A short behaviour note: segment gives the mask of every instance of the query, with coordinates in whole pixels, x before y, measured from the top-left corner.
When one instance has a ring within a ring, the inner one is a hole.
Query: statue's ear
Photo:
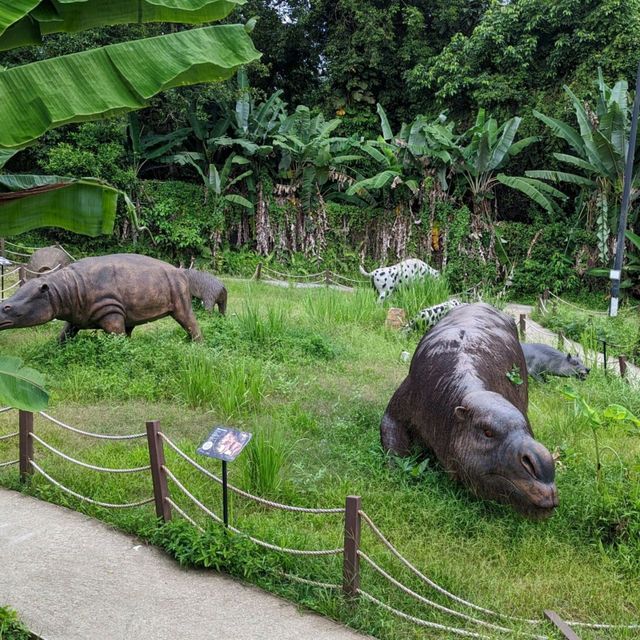
[[[49,287],[47,283],[43,283],[40,287],[40,291],[43,293],[47,292],[49,289]]]
[[[462,406],[458,406],[454,409],[454,413],[456,418],[459,422],[464,422],[468,419],[469,409],[466,407]]]
[[[569,354],[571,353],[567,354],[567,360],[570,361],[571,359],[571,354]]]

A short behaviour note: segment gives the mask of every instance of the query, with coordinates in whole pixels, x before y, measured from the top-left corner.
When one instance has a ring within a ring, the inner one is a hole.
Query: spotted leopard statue
[[[415,317],[404,327],[407,332],[413,331],[418,326],[422,327],[426,333],[433,327],[454,308],[463,304],[460,300],[453,298],[442,303],[423,309],[417,313]]]

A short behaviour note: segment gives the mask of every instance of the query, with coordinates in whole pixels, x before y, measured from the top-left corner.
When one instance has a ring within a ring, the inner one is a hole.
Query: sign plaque
[[[237,457],[252,437],[251,433],[240,431],[233,429],[219,426],[213,429],[203,444],[197,449],[197,453],[203,455],[213,458],[219,459],[226,462],[231,462]]]

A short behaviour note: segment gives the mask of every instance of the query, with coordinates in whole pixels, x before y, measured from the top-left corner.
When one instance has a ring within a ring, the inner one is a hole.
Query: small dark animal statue
[[[54,270],[58,270],[70,264],[72,260],[68,254],[59,246],[51,246],[36,250],[31,256],[26,266],[25,273],[25,279],[28,280],[40,277],[42,273],[45,274]]]
[[[534,518],[548,517],[557,505],[557,494],[554,478],[554,461],[547,449],[535,440],[527,416],[528,395],[527,378],[518,386],[506,376],[515,367],[523,373],[526,367],[514,320],[487,304],[466,304],[453,309],[418,343],[407,377],[392,397],[381,422],[381,438],[384,449],[401,456],[409,455],[412,443],[431,449],[451,476],[469,487],[477,496],[507,503],[525,515]]]
[[[184,270],[188,279],[191,295],[202,300],[205,311],[212,312],[216,304],[221,315],[225,315],[227,299],[227,291],[223,284],[216,278],[210,274],[193,269]]]
[[[585,366],[578,356],[573,356],[564,353],[548,345],[538,343],[528,344],[522,343],[521,345],[526,361],[528,374],[538,380],[543,380],[546,374],[568,377],[575,376],[584,380],[591,370]]]
[[[62,269],[25,283],[16,293],[4,302],[0,311],[0,329],[19,328],[40,325],[55,319],[65,320],[66,324],[60,336],[60,341],[75,336],[80,329],[102,329],[107,332],[130,335],[135,326],[170,315],[196,340],[201,339],[201,333],[193,312],[188,277],[184,271],[159,260],[136,254],[114,254],[79,260]]]

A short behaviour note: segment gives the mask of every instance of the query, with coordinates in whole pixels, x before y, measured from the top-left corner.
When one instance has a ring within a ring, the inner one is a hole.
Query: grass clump
[[[387,299],[389,306],[404,308],[408,321],[416,316],[420,310],[427,308],[445,301],[451,296],[449,285],[444,277],[433,278],[429,277],[420,280],[414,281],[408,284],[398,287],[391,296]]]
[[[242,462],[242,474],[244,485],[248,487],[250,491],[260,496],[275,496],[279,494],[284,481],[284,472],[292,454],[292,449],[290,440],[282,430],[271,427],[256,431],[243,453]]]
[[[6,606],[0,606],[0,640],[32,640],[33,636],[21,621],[17,613],[12,609]]]
[[[226,418],[236,417],[248,412],[257,411],[268,392],[267,376],[264,366],[260,361],[244,357],[229,359],[214,356],[194,348],[184,360],[177,378],[177,388],[181,398],[189,408],[215,409]]]

